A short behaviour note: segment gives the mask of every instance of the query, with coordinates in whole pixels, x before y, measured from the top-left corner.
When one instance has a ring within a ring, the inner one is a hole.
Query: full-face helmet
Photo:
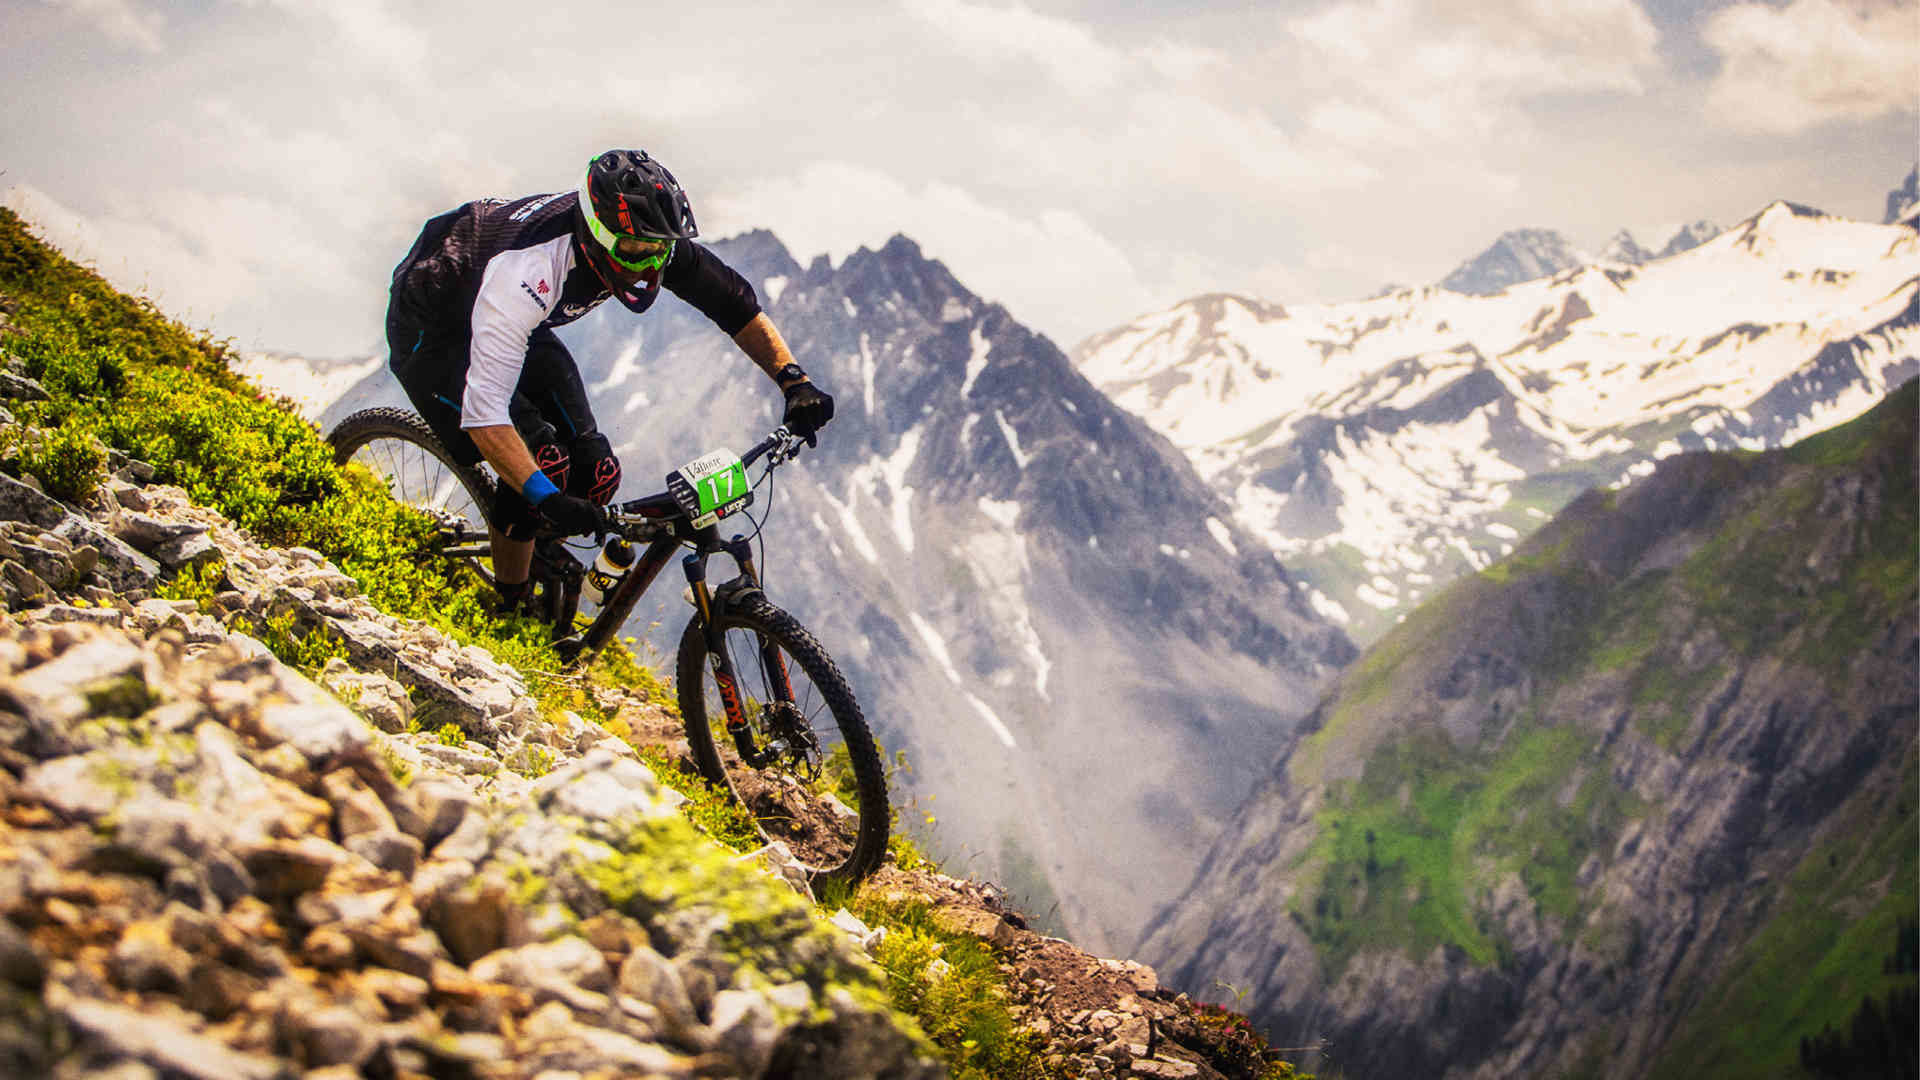
[[[576,232],[576,243],[583,256],[615,297],[631,310],[642,311],[651,303],[650,291],[658,286],[660,274],[672,255],[675,241],[697,236],[697,227],[686,195],[671,173],[643,150],[610,150],[592,159],[578,189],[581,226]]]

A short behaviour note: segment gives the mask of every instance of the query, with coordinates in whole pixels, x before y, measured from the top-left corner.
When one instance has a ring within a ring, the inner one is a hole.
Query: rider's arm
[[[511,423],[465,429],[467,433],[496,472],[516,489],[523,491],[526,483],[537,467],[529,449],[515,427]]]
[[[531,333],[545,318],[565,273],[565,237],[536,247],[503,251],[488,262],[471,314],[472,347],[461,411],[461,424],[497,473],[520,491],[537,468],[530,452],[509,418],[509,404],[520,377]]]
[[[781,334],[763,311],[732,337],[735,343],[759,368],[778,383],[777,371],[796,362]],[[788,379],[788,382],[807,380],[803,374],[799,380]]]
[[[760,307],[758,298],[751,285],[705,246],[689,241],[678,244],[662,279],[663,285],[707,316],[732,337],[740,349],[771,378],[782,368],[796,361],[776,327]]]

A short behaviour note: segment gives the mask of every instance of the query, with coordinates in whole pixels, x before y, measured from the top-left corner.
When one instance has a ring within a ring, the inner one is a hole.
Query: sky
[[[386,280],[426,218],[472,198],[568,190],[600,149],[648,148],[688,187],[704,239],[770,228],[803,263],[908,235],[973,289],[1062,346],[1204,292],[1232,292],[1286,305],[1359,299],[1392,284],[1432,283],[1511,228],[1554,228],[1593,251],[1624,225],[1644,234],[1694,219],[1733,225],[1780,197],[1871,222],[1920,155],[1920,0],[1314,0],[1298,3],[915,0],[804,3],[430,0],[0,0],[0,200],[64,250],[183,321],[241,346],[322,356],[371,355],[381,346]]]

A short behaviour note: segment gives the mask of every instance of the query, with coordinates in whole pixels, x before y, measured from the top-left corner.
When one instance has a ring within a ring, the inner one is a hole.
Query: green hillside
[[[1916,594],[1915,384],[1911,382],[1866,416],[1781,452],[1686,455],[1624,492],[1588,492],[1506,561],[1443,592],[1381,641],[1345,675],[1287,769],[1295,790],[1326,783],[1313,843],[1292,869],[1302,888],[1287,913],[1315,945],[1328,986],[1364,951],[1456,949],[1474,966],[1516,972],[1514,934],[1494,916],[1501,882],[1518,878],[1554,945],[1590,957],[1614,980],[1661,978],[1676,1021],[1655,1076],[1793,1074],[1799,1039],[1829,1024],[1843,1030],[1862,1000],[1914,982],[1881,971],[1901,917],[1916,911],[1915,710],[1910,672]],[[1652,916],[1598,886],[1625,836],[1655,832],[1690,808],[1638,794],[1657,758],[1703,778],[1788,764],[1797,747],[1860,730],[1895,750],[1894,761],[1842,761],[1792,805],[1754,807],[1751,828],[1768,846],[1727,853],[1739,866],[1702,870],[1703,890],[1738,888],[1743,873],[1764,866],[1770,878],[1735,903],[1707,950],[1695,949],[1670,971],[1649,971],[1643,962]],[[1773,701],[1774,716],[1755,719],[1776,760],[1753,761],[1730,749],[1729,718],[1755,700]]]

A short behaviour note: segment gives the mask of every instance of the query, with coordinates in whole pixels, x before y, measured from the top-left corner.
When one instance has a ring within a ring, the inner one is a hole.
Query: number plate
[[[716,450],[701,456],[667,475],[668,489],[691,519],[694,528],[703,528],[752,503],[753,493],[747,482],[746,470],[740,458],[728,450]]]

